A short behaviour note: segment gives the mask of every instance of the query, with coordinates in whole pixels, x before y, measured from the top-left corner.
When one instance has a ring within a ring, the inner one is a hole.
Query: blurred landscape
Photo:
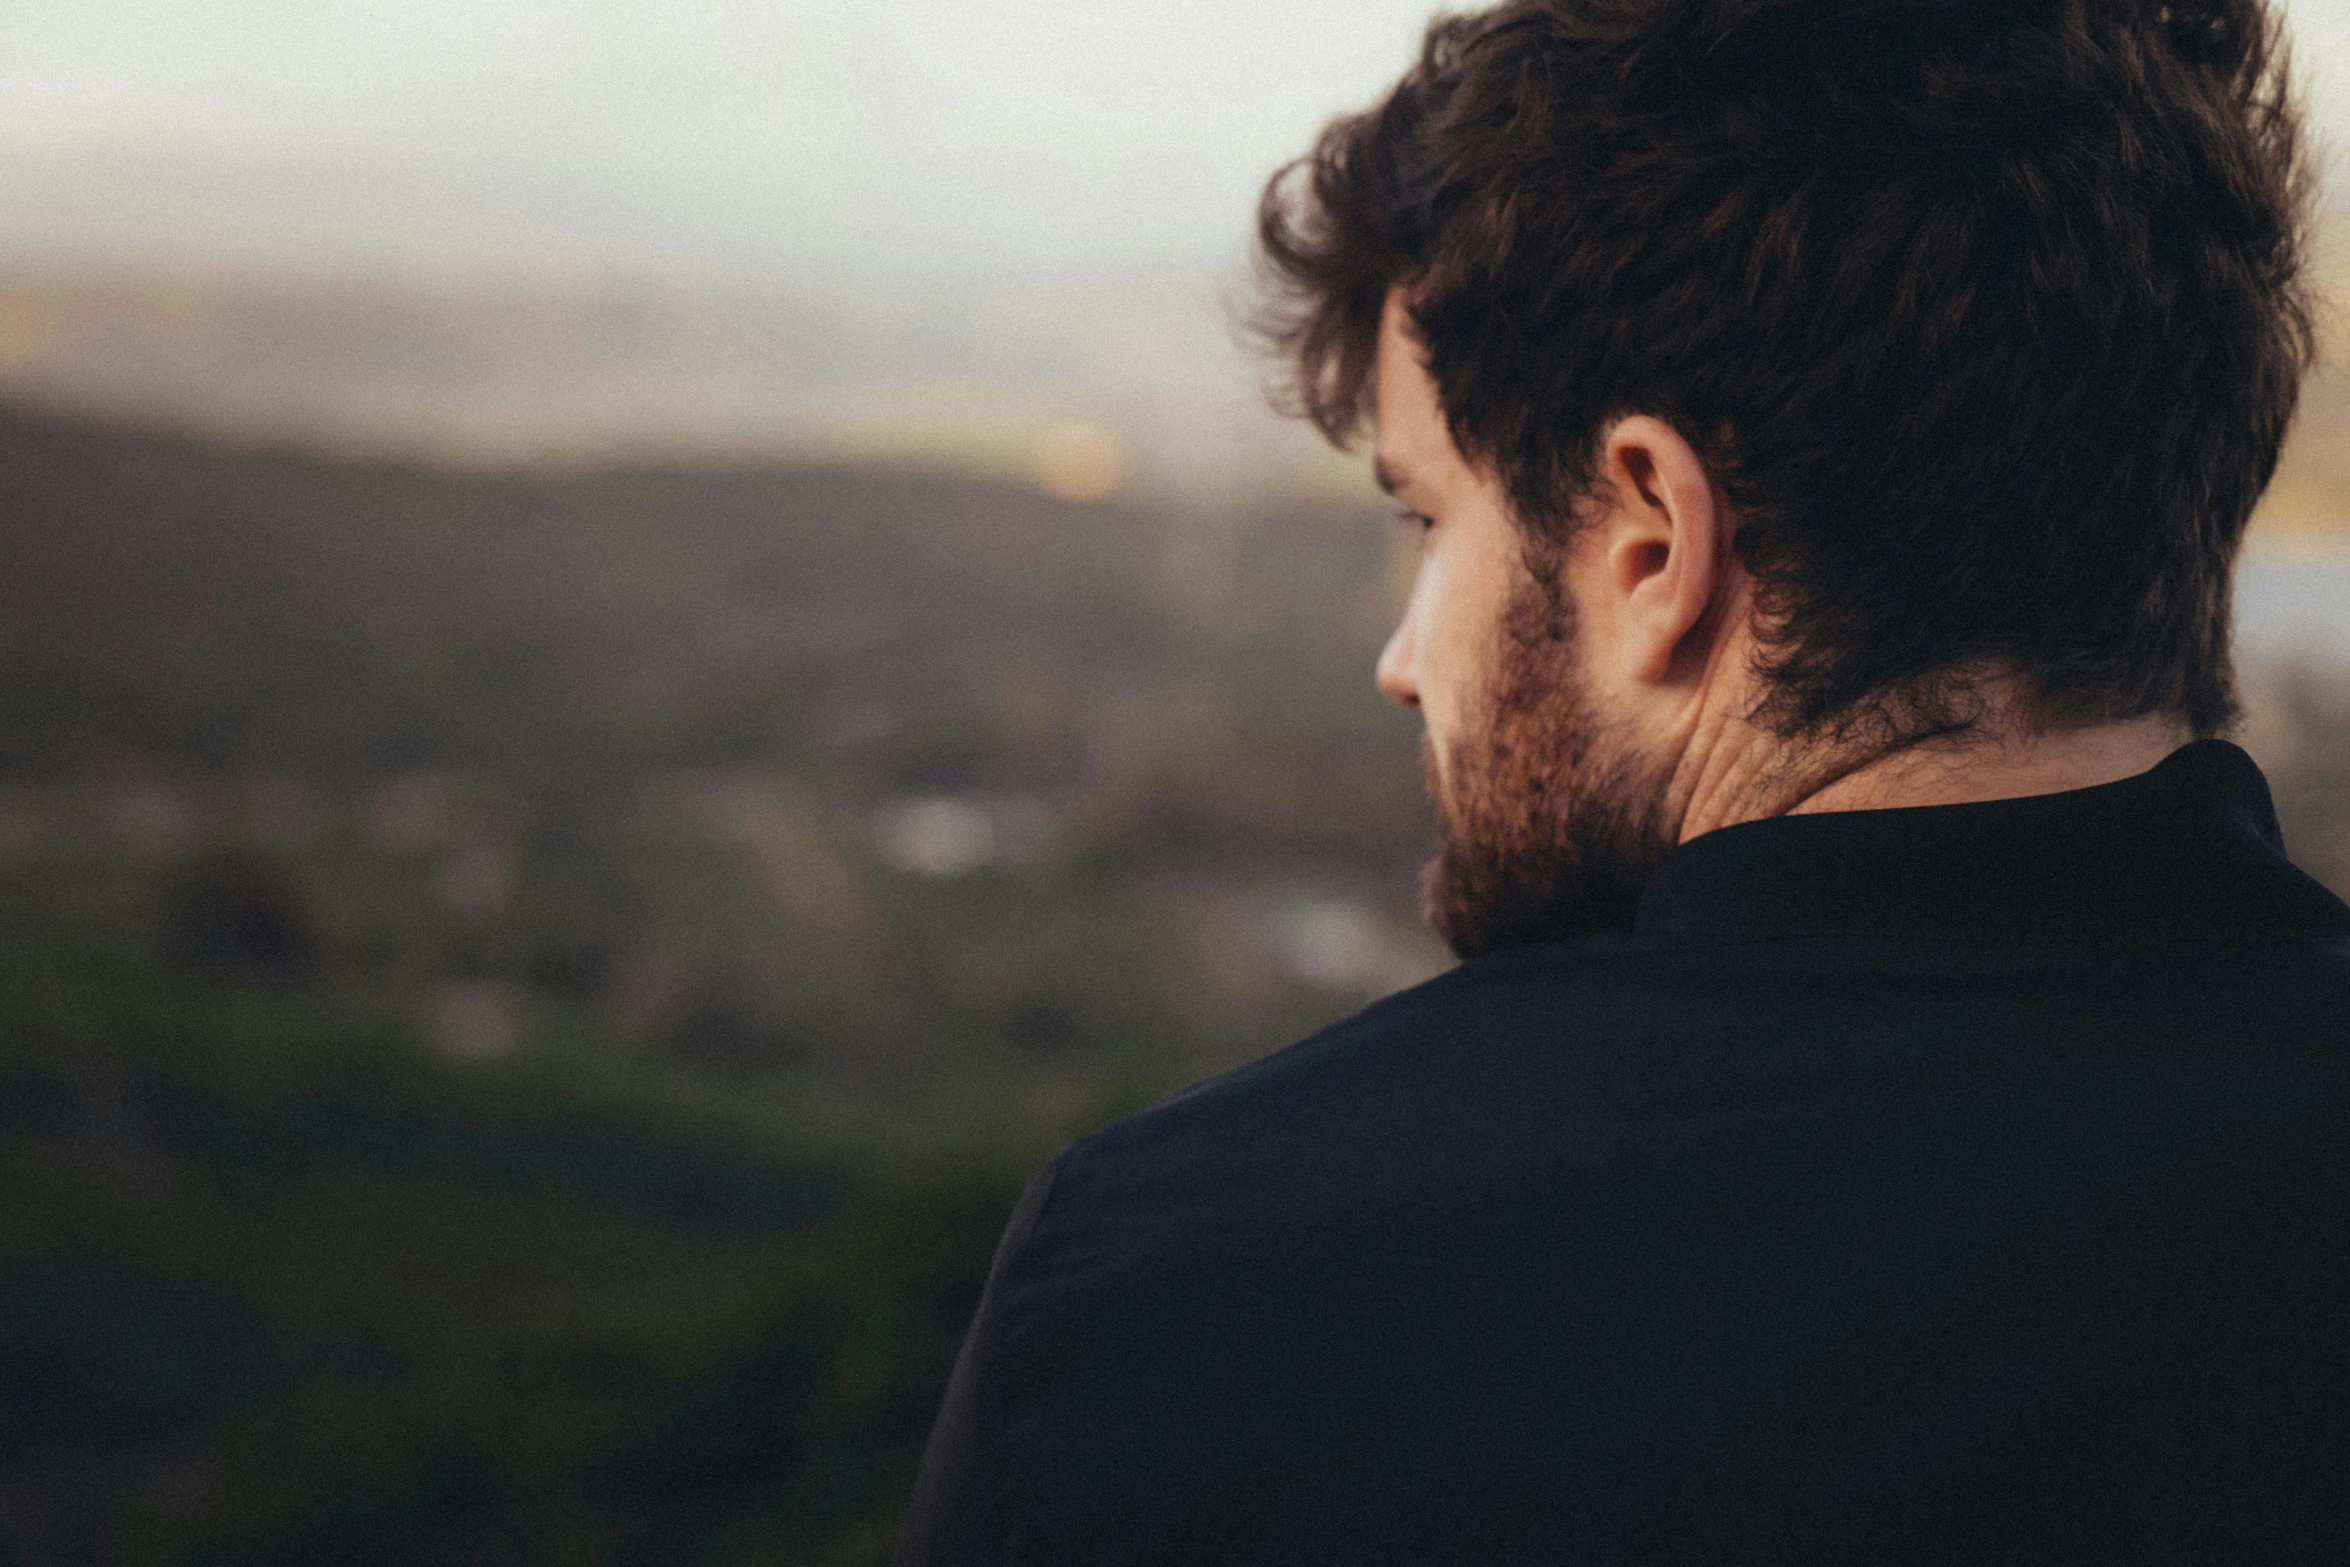
[[[1369,673],[1407,584],[1410,545],[1363,469],[1268,413],[1234,337],[1245,213],[1264,174],[1401,69],[1426,8],[1416,0],[821,4],[540,0],[257,13],[228,1],[25,0],[0,23],[0,1028],[0,1567],[879,1564],[1002,1224],[1028,1177],[1070,1138],[1441,970],[1413,903],[1430,836],[1412,718],[1377,699]],[[2350,381],[2339,313],[2238,583],[2249,748],[2268,770],[2296,859],[2350,891]],[[2350,126],[2326,72],[2350,52],[2350,8],[2293,0],[2320,132]],[[2319,268],[2340,300],[2347,248],[2330,218]]]
[[[468,279],[295,268],[7,258],[0,251],[0,386],[16,401],[107,419],[348,455],[490,468],[608,466],[616,460],[919,465],[1010,478],[1094,493],[1113,487],[1229,504],[1294,491],[1360,501],[1360,466],[1332,457],[1306,430],[1266,417],[1229,326],[1246,301],[1242,277],[1203,269],[1103,270],[858,288],[705,278],[496,275]]]
[[[878,1561],[1003,1217],[1033,1168],[1075,1133],[1437,971],[1442,955],[1413,919],[1413,871],[1429,840],[1409,718],[1377,700],[1366,672],[1403,580],[1387,512],[1292,489],[1153,496],[1092,447],[1018,475],[918,461],[456,466],[159,431],[171,409],[57,410],[0,410],[0,1050],[9,1221],[0,1232],[0,1561]]]

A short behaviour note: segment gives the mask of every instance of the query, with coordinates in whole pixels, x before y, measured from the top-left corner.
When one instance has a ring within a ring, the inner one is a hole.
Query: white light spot
[[[427,998],[427,1036],[435,1051],[450,1059],[475,1061],[495,1059],[512,1053],[522,1042],[524,1006],[521,992],[514,985],[492,982],[463,982],[437,985]]]
[[[951,797],[921,797],[890,803],[877,812],[875,825],[878,848],[884,860],[898,870],[925,878],[942,879],[963,876],[988,864],[998,853],[997,831],[991,813],[981,804]]]

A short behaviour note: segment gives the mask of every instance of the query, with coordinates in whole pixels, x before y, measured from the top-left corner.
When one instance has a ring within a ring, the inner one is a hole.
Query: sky
[[[1409,61],[1426,0],[774,0],[10,0],[0,16],[0,253],[119,256],[435,274],[575,272],[714,277],[814,286],[980,274],[1022,277],[1212,268],[1237,260],[1255,190],[1330,114],[1368,102]],[[2292,0],[2321,126],[2349,145],[2350,0]]]
[[[1256,188],[1333,113],[1367,102],[1411,59],[1425,0],[768,0],[13,0],[0,11],[0,210],[11,214],[0,250],[446,273],[608,270],[821,284],[986,273],[1025,277],[1211,267],[1238,257]]]
[[[979,275],[1026,277],[1213,268],[1236,262],[1257,187],[1332,114],[1370,101],[1410,59],[1427,0],[766,0],[8,0],[0,25],[0,254],[98,255],[439,274],[626,273],[820,286]],[[2325,139],[2350,147],[2350,0],[2292,0],[2288,8]]]

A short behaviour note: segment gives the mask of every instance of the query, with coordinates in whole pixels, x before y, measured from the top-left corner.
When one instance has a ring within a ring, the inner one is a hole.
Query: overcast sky
[[[1235,249],[1256,185],[1330,113],[1366,99],[1407,63],[1424,0],[865,0],[852,4],[667,0],[12,0],[0,10],[0,200],[14,249],[115,250],[440,267],[601,264],[808,277],[939,271],[1190,267]]]
[[[438,272],[621,271],[816,285],[972,273],[1019,276],[1219,267],[1237,258],[1256,187],[1333,112],[1364,103],[1405,65],[1429,6],[1417,0],[767,0],[7,0],[0,21],[0,251],[133,255]],[[2328,128],[2348,123],[2350,0],[2297,0],[2291,8]]]

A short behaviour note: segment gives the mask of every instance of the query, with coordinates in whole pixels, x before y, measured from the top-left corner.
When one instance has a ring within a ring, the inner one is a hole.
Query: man
[[[2258,0],[1519,0],[1433,25],[1417,67],[1268,189],[1259,232],[1299,403],[1335,439],[1374,424],[1379,475],[1425,530],[1419,577],[1377,679],[1421,715],[1442,836],[1428,907],[1464,964],[1293,1048],[1081,1140],[1038,1179],[1011,1224],[944,1407],[898,1557],[902,1563],[2340,1561],[2350,1550],[2350,909],[2287,864],[2259,772],[2230,744],[2229,570],[2311,355],[2299,260],[2305,177],[2282,65]]]

